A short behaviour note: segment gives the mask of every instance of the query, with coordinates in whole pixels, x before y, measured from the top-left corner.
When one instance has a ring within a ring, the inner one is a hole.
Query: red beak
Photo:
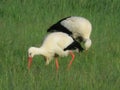
[[[32,63],[32,57],[28,57],[28,68],[29,70]]]

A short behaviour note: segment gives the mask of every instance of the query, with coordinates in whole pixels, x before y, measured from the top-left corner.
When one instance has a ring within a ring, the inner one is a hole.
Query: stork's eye
[[[29,53],[30,57],[32,54],[33,53]]]

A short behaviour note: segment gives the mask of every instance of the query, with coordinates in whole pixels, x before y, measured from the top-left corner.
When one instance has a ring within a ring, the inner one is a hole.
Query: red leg
[[[70,61],[68,65],[68,69],[71,67],[72,63],[74,60],[75,56],[73,52],[72,51],[69,53],[72,57],[72,60]]]
[[[59,67],[58,59],[56,57],[55,59],[56,67],[56,71],[58,71]]]

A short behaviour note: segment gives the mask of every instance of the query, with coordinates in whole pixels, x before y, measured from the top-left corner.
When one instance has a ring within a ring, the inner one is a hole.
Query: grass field
[[[120,90],[120,30],[119,32],[120,26],[120,5],[119,0],[0,0],[0,90]],[[71,58],[70,56],[63,58],[59,58],[60,68],[57,74],[55,68],[55,63],[56,62],[52,61],[49,66],[45,66],[45,61],[44,63],[43,57],[39,56],[34,57],[33,63],[30,71],[27,70],[27,51],[30,46],[40,46],[41,43],[46,33],[48,27],[60,19],[71,15],[74,16],[82,16],[90,20],[93,26],[93,29],[91,37],[93,43],[91,47],[88,52],[84,52],[80,54],[76,53],[75,61],[74,61],[72,66],[69,71],[66,70],[66,66]]]

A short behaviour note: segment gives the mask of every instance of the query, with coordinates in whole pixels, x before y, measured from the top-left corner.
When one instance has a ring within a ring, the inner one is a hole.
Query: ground
[[[27,90],[25,89],[34,90],[119,90],[120,88],[120,41],[119,36],[120,20],[119,16],[120,16],[119,8],[120,8],[119,0],[70,0],[72,1],[66,0],[1,0],[0,3],[0,90]],[[44,37],[47,33],[47,29],[53,24],[62,18],[73,15],[87,18],[91,22],[93,27],[91,37],[92,43],[92,47],[87,51],[89,52],[84,52],[79,54],[75,53],[76,57],[69,71],[66,70],[67,65],[71,58],[72,57],[59,58],[60,67],[58,72],[56,73],[55,67],[55,63],[54,59],[48,66],[45,66],[44,58],[40,56],[33,57],[33,63],[30,71],[28,71],[27,66],[27,51],[29,47],[34,46],[40,46]]]

